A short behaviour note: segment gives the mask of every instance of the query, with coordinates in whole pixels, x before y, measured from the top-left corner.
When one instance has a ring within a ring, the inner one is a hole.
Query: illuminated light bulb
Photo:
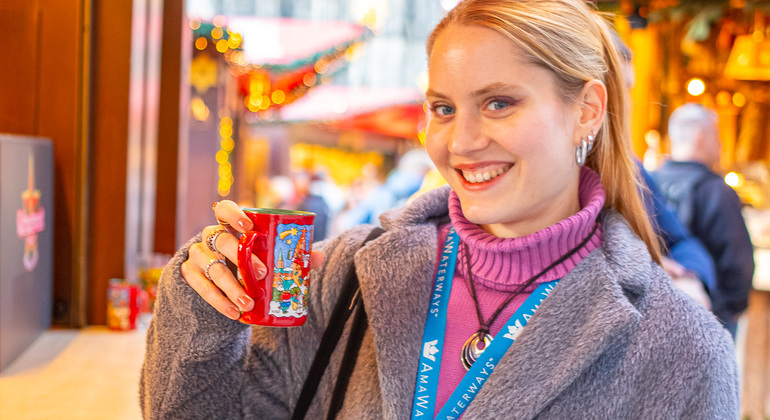
[[[232,127],[227,125],[223,125],[220,129],[220,137],[224,138],[228,138],[231,137],[232,133]]]
[[[733,95],[732,100],[733,104],[738,107],[743,107],[746,103],[746,96],[739,92],[737,92]]]
[[[732,97],[731,96],[729,92],[725,91],[720,91],[716,96],[716,103],[720,106],[726,106],[730,105]]]
[[[265,110],[270,107],[271,103],[271,101],[269,97],[268,96],[264,96],[263,95],[262,100],[259,106],[260,109]]]
[[[734,188],[739,187],[742,183],[742,177],[738,174],[734,172],[728,172],[730,173],[726,174],[724,179],[726,184]]]
[[[219,150],[216,154],[215,158],[218,163],[221,164],[228,161],[228,153],[222,150]]]
[[[314,86],[317,82],[317,77],[315,73],[308,73],[303,76],[303,82],[306,86],[310,87]]]
[[[201,98],[196,96],[190,101],[191,110],[195,119],[199,121],[206,121],[209,116],[209,109]]]
[[[221,53],[225,53],[228,49],[228,42],[223,39],[221,39],[216,43],[216,47],[217,51]]]
[[[644,138],[648,145],[656,145],[659,143],[660,139],[660,133],[656,130],[652,129],[654,130],[650,130],[646,133]]]
[[[700,78],[694,78],[687,82],[687,90],[690,95],[695,96],[699,96],[705,92],[705,83]]]
[[[196,30],[200,28],[201,24],[201,21],[198,19],[191,19],[189,22],[189,26],[192,30]]]
[[[220,125],[225,126],[232,126],[233,122],[231,118],[228,116],[221,115],[221,118]]]
[[[222,149],[228,152],[232,151],[234,147],[234,140],[230,138],[226,138],[228,139],[222,139],[221,144]]]
[[[195,47],[199,50],[204,50],[206,47],[208,43],[207,39],[204,37],[200,37],[196,39],[195,43]]]
[[[271,95],[272,102],[276,104],[280,104],[283,103],[286,97],[285,93],[281,90],[275,90]]]
[[[360,47],[356,44],[352,44],[351,46],[346,49],[345,49],[344,53],[343,53],[346,60],[350,62],[351,61],[355,60],[359,55]]]
[[[261,95],[251,95],[249,98],[249,105],[256,108],[256,107],[260,107],[263,100]]]
[[[235,34],[231,34],[227,42],[230,49],[237,49],[240,44],[241,40],[241,36],[238,34],[233,33]]]
[[[213,39],[217,40],[223,37],[223,29],[220,27],[214,27],[211,31],[211,35]]]
[[[325,73],[328,67],[328,63],[324,62],[326,61],[319,60],[314,66],[314,70],[319,74],[321,74]]]
[[[225,25],[226,18],[222,15],[218,15],[213,18],[213,24],[217,27],[221,28],[222,27]]]

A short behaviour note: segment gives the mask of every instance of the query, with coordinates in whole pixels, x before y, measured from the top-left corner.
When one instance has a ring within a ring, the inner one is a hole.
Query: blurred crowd
[[[379,215],[385,211],[403,204],[420,189],[426,177],[434,168],[426,152],[419,149],[413,149],[400,156],[394,169],[386,173],[374,164],[369,163],[363,166],[360,176],[348,185],[338,185],[330,175],[328,168],[320,166],[295,171],[287,176],[282,175],[270,178],[267,196],[263,206],[268,207],[309,211],[316,214],[314,240],[318,241],[334,236],[351,227],[361,224],[379,225]]]

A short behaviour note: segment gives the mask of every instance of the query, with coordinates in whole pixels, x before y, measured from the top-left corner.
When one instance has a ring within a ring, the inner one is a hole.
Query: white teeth
[[[502,167],[495,170],[480,172],[461,171],[465,180],[471,183],[479,183],[491,180],[501,175],[507,171],[510,167]]]

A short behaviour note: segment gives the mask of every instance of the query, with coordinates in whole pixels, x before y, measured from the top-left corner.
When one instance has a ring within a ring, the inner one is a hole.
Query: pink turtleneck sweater
[[[449,194],[449,213],[451,221],[462,241],[469,246],[472,276],[485,323],[512,291],[582,242],[593,230],[597,217],[605,202],[605,194],[598,175],[584,166],[581,172],[579,183],[579,199],[581,211],[554,225],[526,236],[517,238],[500,238],[487,233],[464,217],[458,196],[453,192]],[[460,246],[449,300],[446,330],[442,355],[435,414],[439,412],[466,373],[460,358],[462,347],[466,340],[479,329],[478,320],[467,277],[467,269],[465,248]],[[585,246],[564,262],[558,265],[542,276],[507,306],[491,327],[491,333],[494,337],[522,303],[540,283],[560,279],[571,270],[587,255],[602,243],[603,237],[600,227]],[[450,225],[439,227],[438,242],[439,257]]]

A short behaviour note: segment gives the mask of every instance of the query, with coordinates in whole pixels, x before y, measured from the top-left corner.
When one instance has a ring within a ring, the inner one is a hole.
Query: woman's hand
[[[189,258],[181,265],[181,273],[186,282],[207,302],[224,315],[235,320],[239,319],[242,312],[252,310],[255,303],[247,294],[225,263],[223,257],[237,264],[238,236],[252,229],[254,224],[234,202],[227,200],[214,204],[215,216],[219,224],[208,226],[202,230],[202,242],[194,244],[189,248]],[[268,273],[265,264],[252,254],[252,262],[257,278],[262,279]],[[319,252],[311,251],[310,265],[313,269],[323,264],[324,256]],[[209,248],[209,242],[212,238],[215,251]]]
[[[709,310],[711,309],[711,300],[702,281],[692,272],[688,270],[675,261],[663,256],[661,265],[676,286],[686,294],[691,297],[697,302]]]

